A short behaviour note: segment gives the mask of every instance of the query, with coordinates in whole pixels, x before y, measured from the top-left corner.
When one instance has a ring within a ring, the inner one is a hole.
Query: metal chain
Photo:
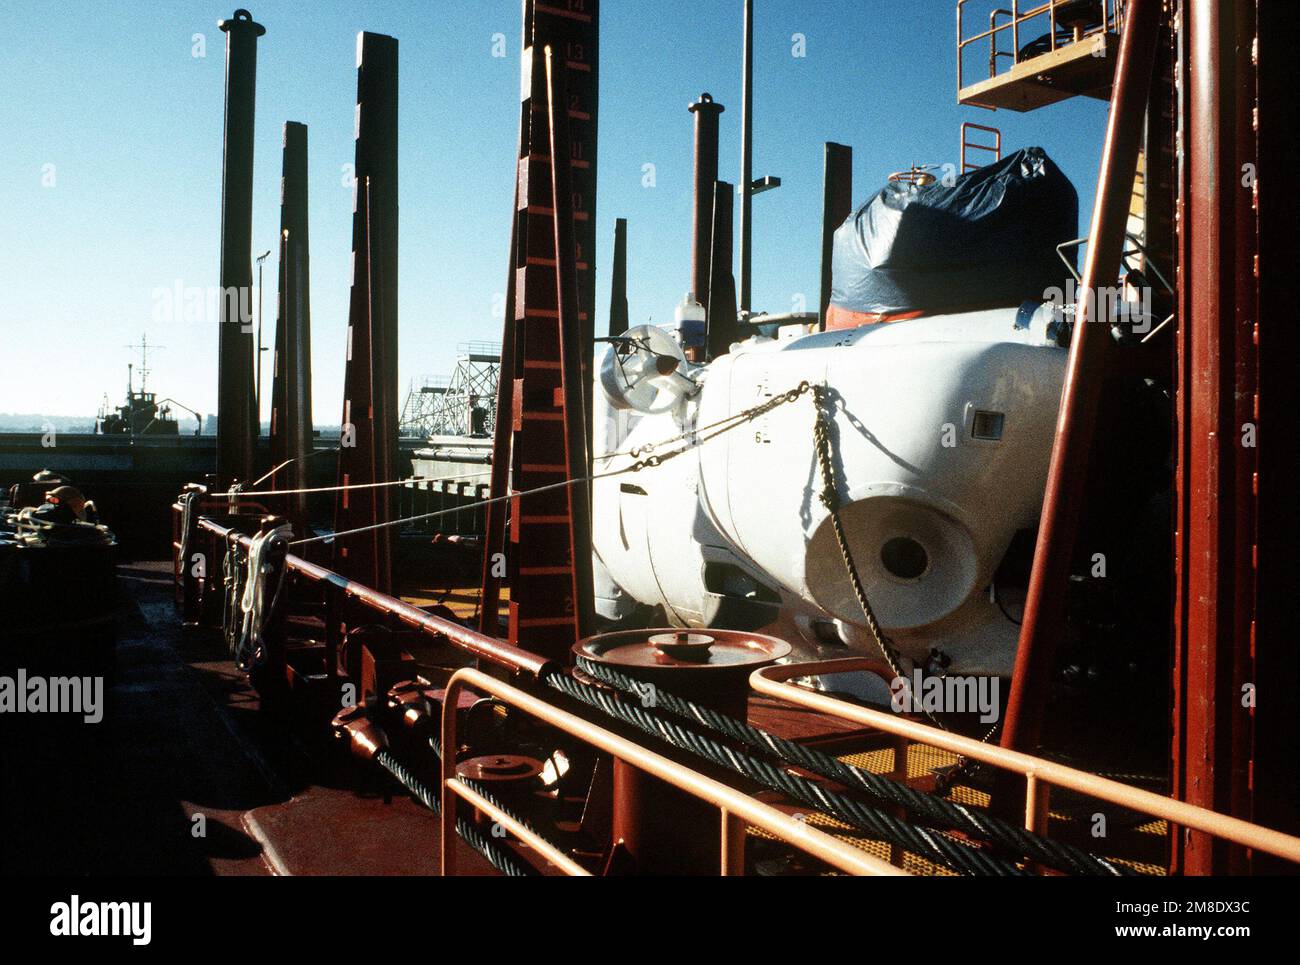
[[[938,828],[954,830],[985,840],[1037,862],[1063,870],[1092,875],[1116,875],[1132,873],[1073,845],[1041,837],[1018,825],[917,790],[905,784],[846,763],[826,753],[780,737],[702,705],[656,688],[653,706],[701,724],[722,735],[837,782],[866,792],[885,803],[900,805]],[[609,666],[580,656],[577,664],[582,671],[633,696],[642,695],[643,683]]]
[[[828,512],[832,528],[853,593],[862,612],[869,632],[895,677],[905,679],[899,653],[881,627],[868,598],[848,542],[840,515],[840,500],[836,483],[829,421],[826,414],[829,407],[826,385],[817,385],[812,388],[816,419],[813,432],[822,485],[820,500]],[[946,775],[938,786],[942,794],[946,793],[975,771],[978,765],[969,758],[961,757],[955,769]],[[932,724],[946,731],[950,729],[926,707],[922,706],[922,711]],[[983,736],[982,741],[987,743],[998,730],[999,724],[995,723]]]
[[[636,459],[643,453],[651,453],[650,459],[636,462],[609,475],[627,471],[637,472],[644,468],[655,467],[668,460],[693,449],[785,404],[795,401],[814,388],[806,379],[795,387],[777,394],[764,402],[701,427],[684,432],[675,437],[641,445],[626,451],[598,456],[594,458],[604,460],[624,456]],[[658,449],[685,441],[689,444],[662,455],[655,454]]]

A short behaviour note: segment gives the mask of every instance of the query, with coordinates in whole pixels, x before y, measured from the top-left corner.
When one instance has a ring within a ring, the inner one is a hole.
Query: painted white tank
[[[708,365],[681,369],[701,387],[667,412],[651,415],[613,408],[605,391],[596,393],[596,456],[622,452],[707,426],[806,382],[825,384],[834,403],[833,430],[842,519],[871,604],[900,651],[919,660],[938,647],[964,672],[1010,674],[1018,631],[985,592],[1016,531],[1034,525],[1041,503],[1067,354],[1055,341],[1056,317],[1047,305],[900,321],[785,340],[749,339]],[[811,392],[662,465],[596,482],[594,512],[600,610],[611,619],[626,616],[635,604],[662,607],[669,622],[684,626],[764,625],[780,617],[791,619],[813,638],[812,623],[833,620],[841,639],[853,648],[874,654],[823,504],[813,439],[814,408]],[[623,455],[597,459],[597,470],[618,468],[635,460]]]

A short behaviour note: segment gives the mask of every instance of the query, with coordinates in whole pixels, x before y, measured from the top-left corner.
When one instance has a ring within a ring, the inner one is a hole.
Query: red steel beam
[[[687,108],[694,116],[694,146],[691,265],[691,291],[698,302],[706,305],[710,282],[712,223],[714,199],[714,184],[717,180],[719,145],[719,116],[725,109],[723,105],[715,102],[710,94],[705,92]]]
[[[585,401],[590,392],[589,381],[590,366],[583,366],[583,346],[593,344],[586,334],[580,310],[572,164],[558,163],[557,159],[574,156],[570,135],[567,67],[557,64],[556,51],[549,45],[544,48],[551,183],[556,282],[556,299],[560,347],[560,370],[565,432],[565,451],[569,479],[579,479],[590,473],[589,429],[591,406]],[[584,483],[567,487],[575,617],[580,638],[590,632],[594,608],[590,487]]]
[[[1179,241],[1181,272],[1179,299],[1179,445],[1177,504],[1173,775],[1174,793],[1188,802],[1247,819],[1254,817],[1254,786],[1274,783],[1278,773],[1252,771],[1256,734],[1254,702],[1245,697],[1256,687],[1272,702],[1279,693],[1278,680],[1261,676],[1255,657],[1275,648],[1294,649],[1294,626],[1286,639],[1257,637],[1257,529],[1267,524],[1258,506],[1259,435],[1266,430],[1258,406],[1259,308],[1258,259],[1264,256],[1257,233],[1254,184],[1262,175],[1255,135],[1256,83],[1252,54],[1256,31],[1254,4],[1184,3],[1180,12],[1180,108],[1183,161]],[[1173,868],[1188,874],[1243,873],[1252,870],[1251,854],[1200,833],[1184,832],[1172,839]],[[1285,423],[1296,423],[1294,411],[1282,413],[1268,428],[1274,439],[1286,436]],[[1295,777],[1294,747],[1290,759],[1273,764]],[[1275,168],[1278,180],[1291,174]]]
[[[590,296],[592,238],[596,188],[594,177],[598,4],[590,0],[567,10],[530,1],[525,3],[521,120],[511,282],[508,292],[491,494],[497,498],[510,491],[508,531],[500,507],[490,507],[487,523],[480,628],[495,632],[502,561],[510,587],[508,637],[544,654],[562,656],[581,636],[590,604],[590,521],[585,484],[563,484],[587,475],[588,376],[592,346]],[[563,79],[556,141],[553,145],[544,49],[555,51],[554,80]]]
[[[398,41],[392,37],[363,31],[357,41],[357,103],[351,296],[349,312],[343,429],[338,462],[339,486],[356,486],[394,480],[397,439],[397,100]],[[343,572],[386,593],[391,587],[392,528],[380,528],[335,539],[335,566]],[[340,490],[335,507],[335,530],[342,531],[386,523],[392,519],[391,487]]]
[[[1011,689],[1001,741],[1003,747],[1034,752],[1046,706],[1056,645],[1064,627],[1066,590],[1085,494],[1090,447],[1095,430],[1104,370],[1112,341],[1107,320],[1096,316],[1106,300],[1091,305],[1087,293],[1117,284],[1131,197],[1150,86],[1160,14],[1160,0],[1131,0],[1120,46],[1077,314],[1073,333]]]
[[[273,489],[305,489],[308,485],[308,459],[314,447],[311,395],[309,238],[308,233],[307,126],[292,120],[284,124],[281,190],[281,211],[280,278],[274,356],[270,442],[272,467],[289,463],[271,479]],[[290,517],[301,524],[307,520],[307,494],[298,492],[283,499]]]

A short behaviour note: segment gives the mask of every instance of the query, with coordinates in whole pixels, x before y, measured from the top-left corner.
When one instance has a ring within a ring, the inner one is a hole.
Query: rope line
[[[622,475],[660,466],[664,462],[690,451],[761,415],[798,398],[810,391],[811,385],[805,381],[795,388],[774,396],[766,402],[698,429],[687,431],[669,439],[643,445],[628,451],[595,458],[613,458],[617,456],[628,456],[637,460],[620,468],[573,478],[527,490],[509,493],[460,506],[291,541],[290,546],[297,546],[392,527],[475,509],[512,499]],[[660,454],[654,450],[680,442],[687,443],[679,448]],[[643,453],[651,453],[646,459],[637,458]]]
[[[517,496],[524,496],[570,486],[602,476],[594,476],[571,479],[522,492],[494,497],[460,506],[336,532],[327,533],[312,537],[307,537],[292,541],[289,545],[296,546],[330,540],[340,537],[391,527],[466,511],[501,502]],[[607,475],[615,475],[631,470],[621,470]]]
[[[379,482],[279,490],[256,490],[234,489],[223,492],[207,494],[213,498],[308,494],[378,488],[403,485],[414,482],[440,482],[466,480],[490,475],[490,471],[485,471],[445,476],[415,476]]]
[[[703,758],[890,843],[926,857],[962,874],[1021,876],[1029,872],[1014,862],[943,832],[952,831],[980,838],[1034,862],[1081,874],[1136,874],[1075,846],[1045,838],[1011,822],[920,791],[662,690],[655,690],[655,707],[773,758],[775,762],[760,759],[558,670],[543,678],[548,686],[665,742]],[[420,515],[292,541],[284,541],[287,527],[259,536],[248,554],[238,554],[233,544],[225,559],[227,642],[243,669],[255,664],[260,648],[260,630],[279,600],[279,585],[267,605],[264,556],[276,544],[296,546],[413,522],[656,467],[812,390],[816,416],[814,439],[823,488],[819,498],[828,511],[846,571],[868,629],[895,675],[903,677],[901,662],[869,603],[840,521],[825,388],[804,383],[757,406],[671,438],[595,457],[606,462],[623,456],[637,460],[623,467]],[[511,876],[537,874],[486,837],[477,826],[457,817],[456,832],[497,869]],[[441,811],[439,796],[386,748],[373,759],[435,815]],[[915,825],[789,771],[790,764],[871,796],[879,803],[902,807],[932,827]],[[450,481],[489,475],[481,472],[447,477],[412,477],[402,480],[310,489],[226,492],[214,496],[282,495],[385,487],[423,481]],[[581,671],[627,694],[640,695],[639,682],[609,667],[580,657]],[[465,782],[513,819],[528,826],[475,782]],[[258,485],[294,460],[287,460],[253,484]],[[429,745],[442,756],[435,738]]]
[[[636,458],[645,453],[652,453],[661,448],[685,440],[691,440],[692,444],[660,458],[667,459],[727,431],[792,399],[788,392],[779,394],[767,402],[673,437],[620,451],[594,455],[593,460],[609,461],[622,457]],[[446,476],[416,476],[382,482],[290,489],[257,490],[241,488],[206,494],[212,498],[247,496],[292,495],[342,491],[403,485],[412,482],[433,482],[480,478],[491,474],[490,470]],[[249,485],[256,487],[295,461],[296,457],[283,462]],[[329,452],[338,452],[341,448],[337,446],[328,449],[318,450],[305,458]],[[801,395],[808,391],[809,385],[805,381],[794,393]],[[572,481],[583,482],[604,478],[598,474]],[[720,427],[724,427],[702,439],[695,438]],[[660,462],[648,462],[647,465],[655,466]]]
[[[267,479],[272,477],[281,470],[300,460],[305,461],[323,453],[336,452],[342,447],[335,446],[320,450],[315,450],[302,457],[292,457],[285,460],[258,479],[251,484],[253,487],[259,485]]]

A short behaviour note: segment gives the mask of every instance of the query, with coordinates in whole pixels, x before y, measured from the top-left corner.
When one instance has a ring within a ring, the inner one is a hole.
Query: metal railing
[[[744,874],[743,842],[746,824],[761,829],[841,871],[857,875],[908,876],[908,872],[727,785],[673,761],[481,671],[467,668],[454,674],[446,686],[441,724],[441,871],[444,876],[457,873],[456,797],[463,799],[565,873],[574,876],[591,874],[558,848],[483,797],[455,775],[457,738],[457,706],[460,692],[468,686],[480,691],[720,809],[720,872],[723,876]]]
[[[988,29],[968,37],[964,33],[964,9],[969,0],[957,0],[957,84],[959,92],[964,86],[964,51],[971,45],[987,39],[989,44],[988,78],[998,75],[999,58],[1010,58],[1013,67],[1020,62],[1021,41],[1021,27],[1036,18],[1046,18],[1048,51],[1053,52],[1058,49],[1058,12],[1064,7],[1077,9],[1072,0],[1046,0],[1022,12],[1019,0],[1012,0],[1010,9],[998,8],[990,12]],[[1096,0],[1103,16],[1095,25],[1087,27],[1073,21],[1063,25],[1071,29],[1070,43],[1076,43],[1088,37],[1105,33],[1120,34],[1123,24],[1124,0]],[[998,46],[999,34],[1010,34],[1011,46],[1009,50],[1000,50]],[[999,16],[1007,18],[1004,22],[998,23]]]
[[[1002,142],[1000,129],[971,122],[963,122],[961,126],[961,173],[984,166],[967,160],[967,149],[992,153],[995,162],[1002,158]],[[970,140],[968,136],[968,131],[979,131],[992,134],[994,138],[992,145]]]
[[[553,665],[549,660],[497,638],[485,635],[455,622],[427,612],[414,605],[383,593],[289,552],[283,563],[289,573],[313,583],[320,584],[325,592],[327,613],[340,615],[342,605],[350,600],[380,614],[395,617],[398,621],[438,642],[448,644],[470,655],[511,671],[538,678]],[[251,545],[251,536],[209,519],[201,518],[196,521],[196,529],[218,539],[224,544],[236,542],[246,549]],[[332,674],[339,644],[337,626],[339,621],[331,617],[326,620],[327,667]],[[220,573],[214,552],[205,570],[209,573]],[[182,581],[198,579],[188,567],[180,573]]]
[[[767,667],[756,671],[749,680],[755,692],[897,737],[894,773],[906,758],[908,741],[948,751],[1016,774],[1025,779],[1024,828],[1045,837],[1051,788],[1059,787],[1300,865],[1300,838],[1025,753],[982,742],[894,714],[843,701],[789,682],[793,678],[848,672],[881,672],[879,665],[865,657]],[[455,708],[459,691],[470,685],[720,809],[721,869],[724,874],[742,873],[744,822],[761,829],[842,871],[858,874],[903,874],[901,869],[755,799],[478,670],[462,668],[450,680],[443,706]],[[552,662],[497,638],[485,635],[375,590],[291,553],[283,561],[287,571],[325,588],[327,610],[337,614],[345,599],[394,617],[415,630],[502,668],[537,679],[556,669]],[[455,754],[445,752],[441,775],[444,823],[454,814],[452,796],[466,800],[568,874],[587,873],[525,825],[513,820],[454,775]],[[194,530],[224,547],[237,543],[247,549],[252,537],[204,517],[194,521]],[[443,713],[442,748],[457,747],[457,715]],[[454,873],[456,860],[444,827],[444,873]],[[335,658],[338,644],[332,620],[327,620],[327,651]],[[182,582],[199,579],[187,566],[178,575]],[[891,848],[891,860],[901,861],[901,852]]]
[[[1060,787],[1233,843],[1300,864],[1300,838],[1038,757],[983,742],[896,715],[843,701],[788,682],[793,678],[856,671],[878,672],[878,666],[868,659],[852,658],[813,663],[772,666],[756,670],[749,680],[754,691],[840,719],[979,761],[1022,776],[1026,781],[1024,828],[1036,834],[1046,836],[1051,786]]]

